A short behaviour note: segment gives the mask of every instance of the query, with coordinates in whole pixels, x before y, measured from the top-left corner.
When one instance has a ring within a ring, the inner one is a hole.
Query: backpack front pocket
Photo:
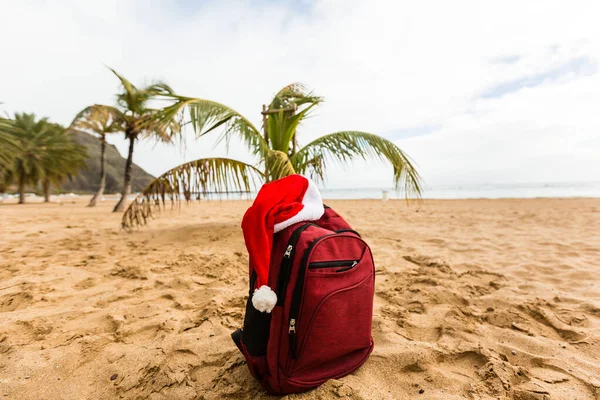
[[[297,377],[303,376],[302,380],[310,381],[312,376],[322,376],[327,370],[332,376],[336,376],[336,371],[328,364],[334,362],[339,365],[345,365],[339,361],[346,356],[348,363],[359,362],[363,357],[364,350],[372,345],[371,332],[374,287],[373,282],[373,274],[370,273],[355,285],[337,290],[322,299],[311,315],[303,314],[302,318],[306,320],[297,343],[296,359],[293,365],[293,375]]]
[[[289,356],[286,368],[287,373],[294,376],[305,375],[305,369],[309,376],[328,374],[333,369],[332,364],[343,367],[344,363],[339,362],[340,358],[348,358],[349,362],[357,361],[357,357],[364,358],[365,349],[370,350],[372,344],[371,331],[374,289],[374,266],[371,252],[363,241],[355,236],[335,236],[326,237],[315,243],[307,251],[294,288],[289,316],[288,336],[289,340]],[[345,249],[340,254],[335,254],[336,249]],[[343,255],[350,256],[342,259]]]

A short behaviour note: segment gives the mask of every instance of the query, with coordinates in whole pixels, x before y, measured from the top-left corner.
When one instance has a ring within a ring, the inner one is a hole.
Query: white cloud
[[[302,128],[299,136],[304,143],[322,134],[345,129],[365,130],[397,138],[410,131],[422,134],[396,141],[418,164],[426,182],[487,182],[584,180],[597,179],[600,123],[600,72],[579,74],[562,71],[558,79],[542,80],[533,87],[515,88],[498,98],[481,98],[482,93],[505,84],[549,73],[582,57],[592,66],[600,65],[600,26],[595,19],[600,13],[600,3],[593,1],[512,1],[494,2],[468,1],[431,1],[409,2],[361,0],[275,3],[262,1],[195,2],[187,0],[132,2],[104,1],[25,1],[0,3],[3,60],[0,64],[0,100],[7,111],[32,111],[68,125],[75,113],[90,103],[113,103],[118,83],[102,63],[112,66],[136,83],[162,78],[183,94],[208,98],[229,104],[260,125],[260,107],[283,85],[297,81],[305,83],[328,101]],[[179,149],[140,143],[134,160],[155,175],[189,159],[224,153],[224,148],[213,149],[211,140],[189,141],[185,155]],[[357,162],[351,169],[331,168],[328,184],[333,187],[390,185],[391,170],[380,165]],[[243,147],[232,145],[232,157],[245,157]],[[116,137],[111,141],[124,151],[126,144]]]

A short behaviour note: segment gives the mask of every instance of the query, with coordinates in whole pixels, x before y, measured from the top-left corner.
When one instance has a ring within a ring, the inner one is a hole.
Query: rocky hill
[[[61,187],[61,191],[66,191],[82,193],[91,193],[97,190],[99,185],[100,167],[100,141],[95,137],[84,132],[78,132],[74,134],[76,141],[86,147],[88,156],[87,164],[87,168],[81,171],[80,174],[65,182]],[[121,190],[126,159],[122,157],[114,145],[107,144],[106,151],[106,159],[105,168],[107,172],[105,193],[117,193]],[[133,163],[132,172],[132,192],[141,191],[154,177]]]

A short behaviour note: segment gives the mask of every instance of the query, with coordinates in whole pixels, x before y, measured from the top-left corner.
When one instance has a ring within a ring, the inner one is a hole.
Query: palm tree
[[[46,141],[53,136],[47,135],[48,124],[46,118],[36,120],[35,114],[20,113],[15,113],[14,125],[17,130],[15,136],[19,144],[20,151],[15,155],[13,165],[7,170],[7,182],[17,181],[19,197],[19,204],[25,204],[25,188],[27,184],[36,185],[44,175],[44,168],[43,164]]]
[[[43,164],[44,172],[44,176],[42,180],[42,185],[45,202],[50,202],[50,189],[52,184],[57,185],[61,184],[65,179],[70,178],[86,165],[87,155],[85,147],[76,143],[71,132],[59,125],[51,123],[47,133],[54,136],[51,145],[46,147],[46,151]]]
[[[128,154],[125,166],[123,187],[120,199],[113,211],[118,212],[122,211],[125,205],[126,199],[131,190],[131,173],[135,143],[138,139],[151,137],[159,141],[170,143],[181,131],[181,126],[179,122],[181,116],[181,112],[187,103],[176,96],[171,88],[163,82],[157,82],[143,88],[138,88],[111,68],[111,70],[120,81],[122,86],[122,91],[117,94],[117,106],[96,105],[91,107],[103,109],[117,125],[121,125],[121,129],[129,143]],[[169,101],[168,106],[161,108],[155,108],[151,106],[161,101]],[[88,109],[84,109],[78,116],[85,115]],[[164,111],[168,108],[168,113]]]
[[[94,207],[97,201],[104,193],[106,182],[105,160],[106,140],[106,136],[113,133],[122,132],[124,127],[123,120],[119,119],[115,119],[113,114],[106,107],[95,105],[86,108],[77,115],[69,128],[75,132],[82,131],[91,134],[99,139],[101,148],[100,157],[100,183],[97,190],[89,202],[88,207]]]
[[[306,174],[318,182],[324,180],[326,169],[330,162],[345,164],[356,158],[374,158],[390,163],[393,170],[393,180],[397,190],[403,189],[407,198],[411,195],[420,196],[421,191],[419,175],[408,157],[391,141],[373,134],[359,131],[341,131],[322,136],[300,148],[296,132],[299,125],[324,99],[309,92],[301,84],[292,84],[279,91],[268,107],[263,105],[263,134],[247,119],[231,108],[213,101],[177,96],[178,100],[185,103],[189,109],[192,124],[199,135],[204,135],[218,128],[223,129],[220,138],[228,143],[235,135],[246,145],[257,161],[254,165],[227,158],[205,158],[186,163],[168,171],[151,182],[128,208],[122,217],[122,224],[125,228],[146,223],[152,212],[165,207],[167,199],[173,204],[179,204],[181,198],[187,200],[198,199],[209,193],[249,192],[258,183],[271,181],[295,173]],[[169,118],[172,112],[168,107],[161,111],[163,118]]]
[[[16,113],[14,120],[10,121],[11,135],[17,145],[17,149],[13,155],[13,159],[4,172],[4,183],[16,182],[18,186],[19,198],[19,204],[25,204],[25,188],[28,184],[34,186],[41,182],[43,184],[47,201],[51,182],[58,183],[67,176],[76,172],[84,163],[86,157],[84,148],[74,143],[64,129],[58,125],[49,123],[46,118],[37,120],[34,114]]]
[[[14,121],[7,118],[0,118],[0,202],[3,198],[3,195],[7,186],[7,175],[13,164],[14,157],[18,150],[18,142],[16,139],[15,135],[18,131],[14,123]]]

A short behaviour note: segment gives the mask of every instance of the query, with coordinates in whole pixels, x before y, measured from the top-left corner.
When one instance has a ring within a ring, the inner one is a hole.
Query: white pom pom
[[[264,285],[254,291],[252,298],[252,303],[255,308],[260,311],[270,313],[275,306],[277,302],[277,297],[275,293],[269,286]]]

